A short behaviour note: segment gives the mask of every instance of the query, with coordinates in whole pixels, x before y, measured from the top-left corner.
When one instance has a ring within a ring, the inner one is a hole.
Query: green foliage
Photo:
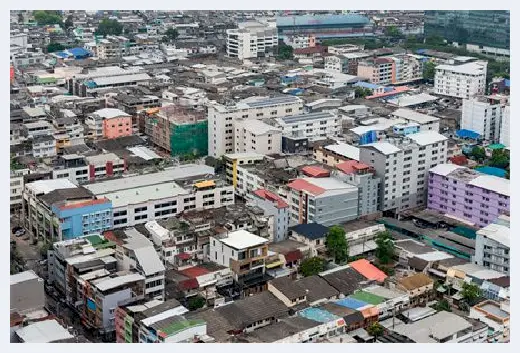
[[[445,43],[443,37],[434,35],[435,36],[429,36],[425,38],[425,43],[430,45],[439,46],[447,46],[447,43]]]
[[[480,289],[477,285],[469,283],[464,283],[463,286],[461,293],[460,293],[462,297],[470,306],[474,305],[477,299],[481,297],[481,293]]]
[[[179,35],[178,31],[176,28],[170,27],[165,31],[166,40],[172,42],[170,41],[174,41]]]
[[[62,17],[57,11],[45,10],[36,10],[38,11],[34,11],[33,15],[35,20],[38,24],[39,25],[50,25],[61,24],[62,22]]]
[[[385,330],[385,329],[382,325],[377,322],[375,322],[368,326],[366,330],[368,333],[370,335],[377,338],[378,337],[384,334]]]
[[[51,53],[64,50],[65,49],[67,49],[62,44],[58,43],[51,43],[47,45],[47,52],[50,53]]]
[[[192,311],[196,310],[200,308],[204,307],[205,303],[206,303],[205,299],[199,296],[195,296],[188,299],[188,301],[187,305],[189,310]]]
[[[11,155],[10,162],[10,170],[18,170],[23,168],[23,165],[19,164],[16,157],[12,156]]]
[[[326,245],[328,252],[334,259],[336,264],[340,264],[348,260],[348,245],[345,234],[345,230],[339,226],[334,226],[330,228],[326,238]]]
[[[486,159],[486,155],[485,150],[483,147],[476,146],[472,149],[471,154],[471,156],[477,160],[479,162],[481,162],[485,160]]]
[[[97,35],[107,36],[108,35],[121,35],[123,31],[123,25],[120,24],[117,20],[113,19],[109,19],[105,18],[99,24],[97,29],[95,33]]]
[[[375,266],[380,270],[384,272],[387,276],[391,276],[395,275],[395,269],[392,267],[384,265],[378,264]]]
[[[378,260],[380,264],[385,265],[391,263],[396,254],[394,242],[389,232],[388,231],[384,231],[378,233],[376,237],[376,243],[377,247],[375,253],[375,255]]]
[[[280,45],[278,48],[278,58],[281,60],[288,60],[293,58],[293,49],[291,46],[285,45]]]
[[[436,304],[432,306],[432,308],[438,311],[446,311],[450,312],[452,311],[450,305],[448,301],[444,299],[441,300],[436,303]]]
[[[402,34],[400,30],[395,26],[392,25],[385,28],[385,35],[391,37],[397,38],[402,37]]]
[[[423,73],[423,78],[426,80],[433,80],[435,75],[435,70],[436,64],[433,62],[429,61],[424,64]]]
[[[305,277],[316,275],[321,272],[325,269],[325,260],[319,257],[311,257],[313,258],[308,258],[302,261],[300,265],[300,271],[303,275]]]
[[[370,89],[362,87],[356,87],[355,90],[355,97],[358,98],[364,98],[367,96],[368,96],[372,95],[372,91]]]
[[[490,164],[491,166],[504,169],[508,167],[510,162],[508,153],[505,149],[501,149],[499,150],[493,150],[491,159],[490,160]]]

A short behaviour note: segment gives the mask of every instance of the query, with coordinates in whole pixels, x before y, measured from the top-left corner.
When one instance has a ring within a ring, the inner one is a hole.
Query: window
[[[139,213],[147,211],[147,207],[146,206],[144,207],[135,208],[134,213]]]

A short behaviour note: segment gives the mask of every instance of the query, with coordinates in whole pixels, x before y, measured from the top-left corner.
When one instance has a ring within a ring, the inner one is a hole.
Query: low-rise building
[[[265,155],[261,154],[253,153],[236,153],[232,154],[225,154],[223,157],[225,162],[226,174],[226,180],[230,185],[231,183],[235,189],[238,183],[238,172],[237,167],[240,165],[249,165],[262,162],[265,158]]]
[[[85,119],[88,130],[88,137],[93,138],[100,138],[111,139],[125,136],[129,136],[133,134],[132,125],[132,117],[123,111],[113,108],[104,108],[96,111]]]
[[[43,310],[46,304],[45,301],[44,280],[38,276],[36,274],[33,270],[29,270],[10,276],[10,308],[11,312],[16,312],[21,315],[25,315],[38,310]]]
[[[399,279],[397,282],[396,288],[403,291],[407,293],[409,297],[410,305],[412,307],[427,303],[434,297],[435,293],[433,286],[434,282],[431,278],[426,275],[422,273],[418,273],[413,275]]]
[[[473,258],[474,263],[484,267],[504,273],[505,275],[509,275],[510,271],[510,224],[509,217],[502,215],[494,222],[477,231],[476,234],[475,254]]]
[[[287,239],[287,235],[289,224],[290,215],[289,210],[289,205],[279,196],[264,189],[260,189],[253,192],[253,194],[249,195],[249,202],[253,205],[261,208],[266,215],[273,215],[273,221],[272,230],[273,236],[272,241],[277,242]]]

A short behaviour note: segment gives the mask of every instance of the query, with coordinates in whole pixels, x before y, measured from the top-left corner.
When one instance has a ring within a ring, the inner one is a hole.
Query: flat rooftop
[[[268,240],[253,234],[245,230],[236,230],[228,234],[226,238],[219,239],[220,241],[228,246],[238,250],[245,249],[262,245],[267,244]]]

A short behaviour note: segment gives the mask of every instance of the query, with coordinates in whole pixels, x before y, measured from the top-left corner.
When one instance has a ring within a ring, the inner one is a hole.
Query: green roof
[[[91,244],[95,249],[99,249],[108,248],[115,246],[115,243],[106,239],[103,238],[98,235],[89,235],[91,236],[86,236],[86,237]]]
[[[56,83],[57,79],[54,77],[37,77],[37,83]]]
[[[359,300],[373,305],[377,305],[385,301],[385,298],[381,297],[365,291],[360,290],[358,291],[348,297]]]
[[[172,322],[172,324],[166,327],[160,328],[158,331],[165,333],[168,336],[173,335],[186,329],[198,326],[205,325],[205,321],[203,320],[197,319],[193,319],[191,320],[186,320],[176,321]]]
[[[505,147],[505,145],[501,144],[490,144],[492,145],[488,145],[487,148],[494,150],[495,149],[504,149]]]

